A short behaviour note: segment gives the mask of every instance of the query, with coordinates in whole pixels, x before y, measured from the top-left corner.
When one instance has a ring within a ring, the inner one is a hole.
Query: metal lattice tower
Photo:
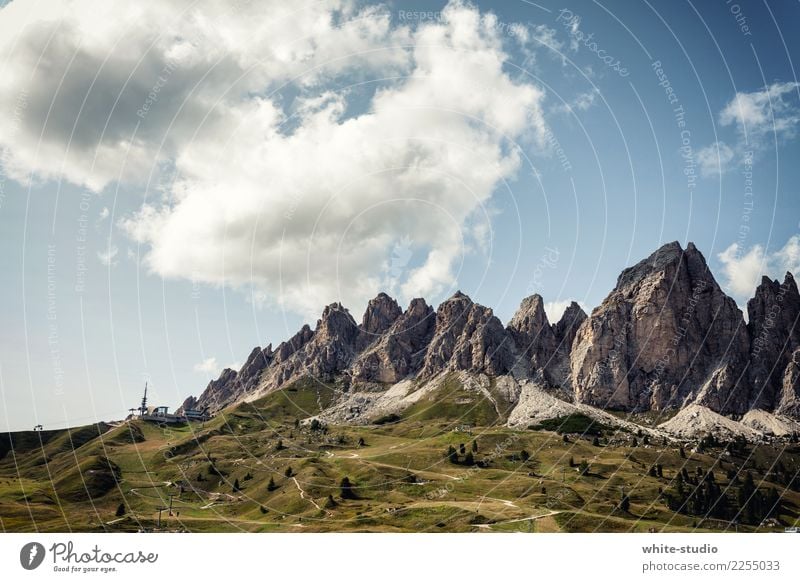
[[[141,404],[140,411],[140,415],[144,417],[147,413],[147,389],[148,385],[146,381],[145,386],[144,393]]]

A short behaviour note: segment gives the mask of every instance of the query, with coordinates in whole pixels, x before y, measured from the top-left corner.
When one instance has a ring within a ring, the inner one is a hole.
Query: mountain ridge
[[[800,294],[790,272],[782,284],[765,277],[748,303],[748,323],[733,299],[723,292],[694,243],[670,242],[619,274],[615,287],[589,315],[574,301],[556,323],[549,322],[541,295],[526,296],[506,326],[487,308],[459,291],[434,309],[421,298],[413,299],[405,310],[384,292],[371,299],[359,324],[340,302],[327,305],[313,330],[307,325],[273,351],[271,346],[254,348],[240,371],[226,369],[197,397],[188,397],[181,408],[207,408],[214,412],[235,403],[252,400],[306,377],[336,387],[346,402],[355,394],[387,394],[397,387],[406,400],[412,383],[415,389],[452,372],[472,376],[485,392],[484,379],[493,385],[513,386],[502,398],[518,406],[526,391],[520,387],[530,381],[565,402],[630,413],[679,410],[695,404],[722,415],[739,417],[754,408],[793,418],[800,418]]]

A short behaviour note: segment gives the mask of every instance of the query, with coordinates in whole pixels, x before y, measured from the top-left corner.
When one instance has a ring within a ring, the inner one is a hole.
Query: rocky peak
[[[553,325],[553,331],[560,350],[571,351],[571,347],[578,329],[583,322],[587,319],[587,315],[577,302],[572,301],[566,309],[557,323]]]
[[[545,311],[542,296],[535,294],[522,300],[519,308],[507,326],[507,331],[513,339],[518,351],[524,358],[528,358],[533,367],[537,369],[546,367],[555,352],[557,345],[556,339]]]
[[[463,370],[497,375],[506,373],[514,363],[510,339],[498,318],[494,316],[491,309],[474,303],[468,296],[459,291],[440,305],[436,313],[435,332],[428,349],[420,376],[427,379],[441,372]]]
[[[370,382],[394,383],[419,370],[434,332],[436,318],[432,307],[428,306],[424,299],[416,298],[411,301],[407,310],[395,319],[390,328],[364,352],[359,357],[353,365],[351,372],[354,379]]]
[[[236,399],[238,394],[237,372],[229,368],[225,368],[217,379],[210,382],[198,399],[194,402],[194,406],[202,408],[208,407],[211,410],[218,410]],[[184,408],[187,406],[185,401]]]
[[[259,347],[253,349],[244,364],[238,372],[228,368],[224,369],[216,380],[209,383],[206,389],[198,399],[188,399],[182,404],[181,411],[190,408],[208,408],[214,410],[228,402],[250,392],[256,388],[265,369],[269,367],[273,360],[272,344],[263,349]]]
[[[321,318],[317,323],[315,335],[320,336],[321,341],[339,339],[348,343],[354,341],[358,334],[358,327],[355,321],[347,309],[337,302],[329,305],[324,308]]]
[[[532,330],[537,330],[550,325],[545,311],[543,298],[538,293],[522,299],[520,306],[508,324],[508,328],[517,332],[526,333]]]
[[[274,356],[275,361],[279,363],[284,361],[307,344],[313,337],[315,332],[305,323],[298,332],[288,340],[281,343],[275,351]]]
[[[693,243],[689,242],[685,250],[681,246],[679,242],[673,241],[662,246],[648,257],[631,267],[624,269],[619,276],[615,289],[620,290],[628,288],[635,288],[643,281],[655,273],[667,273],[674,272],[681,266],[692,274],[693,278],[701,278],[706,271],[710,277],[705,259]]]
[[[237,379],[240,384],[242,390],[246,391],[255,386],[258,382],[262,371],[272,363],[272,349],[271,344],[263,349],[259,347],[254,348],[237,375]]]
[[[793,275],[787,272],[782,284],[765,276],[747,305],[748,315],[748,329],[750,341],[750,359],[749,376],[752,387],[752,407],[771,409],[781,401],[784,387],[784,371],[790,363],[792,354],[800,345],[800,295]]]
[[[744,412],[748,406],[748,386],[741,384],[747,362],[748,340],[742,316],[734,301],[723,293],[714,279],[701,253],[690,243],[684,251],[676,241],[663,246],[646,259],[623,271],[614,290],[579,328],[572,347],[571,376],[576,398],[580,401],[603,407],[630,410],[677,408],[693,400],[718,412]]]
[[[370,300],[364,313],[360,327],[360,335],[359,342],[361,347],[365,347],[378,339],[383,334],[389,330],[392,325],[402,314],[402,310],[394,299],[384,293],[380,293],[374,299]]]
[[[354,360],[359,329],[348,310],[339,303],[333,303],[325,307],[313,333],[306,325],[290,342],[291,346],[283,351],[289,352],[287,358],[276,360],[277,365],[270,368],[264,382],[266,388],[276,388],[287,382],[298,379],[303,376],[310,376],[321,382],[331,382],[338,373],[348,368]]]
[[[188,396],[183,402],[180,407],[176,410],[176,414],[179,415],[184,414],[188,410],[195,410],[197,406],[198,400],[195,396]]]
[[[780,400],[776,409],[777,413],[782,414],[796,418],[800,418],[800,348],[798,348],[792,354],[783,373],[783,382]]]

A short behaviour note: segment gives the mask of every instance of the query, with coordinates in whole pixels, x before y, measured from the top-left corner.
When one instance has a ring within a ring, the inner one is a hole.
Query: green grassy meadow
[[[6,532],[132,531],[249,532],[601,532],[776,531],[798,524],[800,445],[787,443],[730,448],[724,442],[695,453],[692,445],[671,442],[633,444],[634,435],[617,435],[609,446],[609,427],[569,435],[550,422],[521,431],[504,427],[495,407],[447,383],[438,398],[422,400],[391,422],[370,426],[311,426],[300,421],[331,403],[333,388],[301,382],[254,402],[230,407],[208,422],[176,426],[161,426],[136,420],[114,427],[94,425],[59,431],[6,433],[0,443],[0,529]],[[668,507],[663,494],[676,489],[676,477],[685,471],[690,476],[711,471],[724,499],[735,505],[741,477],[749,472],[765,497],[773,488],[781,501],[768,523],[749,523],[743,511],[740,519],[713,519]],[[470,433],[457,429],[465,421],[473,424]],[[454,460],[447,457],[449,446],[457,450]],[[628,498],[627,508],[620,507],[623,496]],[[352,487],[341,487],[346,476]],[[661,464],[660,477],[652,468]]]

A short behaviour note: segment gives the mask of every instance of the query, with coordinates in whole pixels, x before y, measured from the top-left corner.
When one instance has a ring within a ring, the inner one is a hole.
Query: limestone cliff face
[[[542,297],[537,294],[524,299],[506,329],[512,340],[520,359],[525,363],[529,374],[539,377],[547,385],[556,390],[571,400],[570,354],[573,342],[578,329],[586,318],[586,314],[577,303],[572,302],[557,323],[551,325],[546,314]]]
[[[367,382],[394,383],[410,375],[416,374],[420,369],[435,329],[436,316],[432,308],[426,304],[425,299],[413,299],[405,312],[396,318],[388,329],[367,348],[354,363],[352,371],[353,379]]]
[[[384,293],[380,293],[377,297],[369,301],[360,326],[359,331],[358,348],[363,349],[380,340],[403,313],[396,301]]]
[[[786,273],[783,284],[764,276],[753,297],[749,300],[747,306],[749,318],[748,329],[750,336],[750,359],[749,376],[752,392],[751,403],[754,408],[771,409],[778,405],[783,395],[785,372],[792,359],[792,355],[800,346],[800,296],[792,273]]]
[[[475,303],[467,296],[459,291],[440,305],[437,311],[434,335],[429,345],[419,378],[426,379],[447,371],[466,371],[496,375],[507,373],[513,364],[513,358],[510,339],[499,320],[493,314],[492,310]]]
[[[544,368],[550,364],[558,346],[558,341],[545,312],[543,299],[540,295],[536,294],[522,300],[519,308],[507,326],[507,330],[514,342],[522,358],[528,361],[534,369]]]
[[[275,351],[275,362],[278,363],[284,362],[296,352],[302,348],[310,341],[314,334],[314,333],[308,325],[304,325],[293,337],[286,341],[281,343]]]
[[[575,337],[580,326],[587,318],[586,314],[579,304],[573,301],[564,312],[561,318],[557,323],[553,325],[553,330],[557,343],[557,349],[567,353],[571,352],[572,345]]]
[[[711,274],[701,253],[690,242],[685,250],[676,242],[666,245],[638,264],[622,272],[613,291],[580,327],[574,341],[571,362],[572,384],[578,401],[605,408],[635,410],[678,408],[694,401],[722,413],[742,413],[748,409],[748,388],[746,378],[749,341],[743,318],[734,301],[723,293]]]
[[[290,353],[285,359],[277,361],[275,365],[266,370],[259,384],[259,391],[279,387],[287,382],[306,376],[311,376],[322,382],[330,382],[339,374],[349,368],[355,357],[360,331],[349,311],[337,302],[326,307],[313,332],[309,334],[306,326],[296,336],[299,347]]]
[[[781,396],[777,406],[776,413],[783,414],[795,418],[800,419],[800,349],[796,349],[793,353],[785,369],[783,377]]]
[[[574,399],[574,391],[572,387],[570,369],[572,347],[579,328],[587,318],[586,312],[575,302],[571,302],[558,322],[552,326],[555,342],[555,350],[551,359],[545,370],[548,383],[555,387],[560,387],[562,392]]]

